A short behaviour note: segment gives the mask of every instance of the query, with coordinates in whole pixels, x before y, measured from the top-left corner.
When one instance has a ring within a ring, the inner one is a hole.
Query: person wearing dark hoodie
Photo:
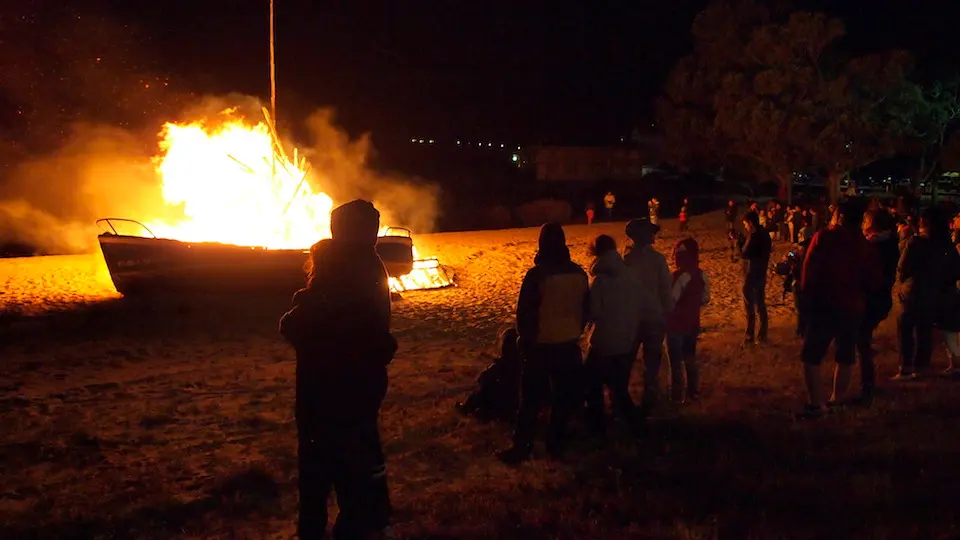
[[[586,272],[571,259],[562,227],[556,223],[547,223],[541,227],[534,267],[527,272],[521,285],[516,313],[520,347],[524,358],[519,407],[512,447],[497,454],[504,463],[513,465],[529,459],[532,451],[535,428],[541,407],[549,398],[551,410],[546,442],[548,453],[554,457],[560,457],[564,451],[567,425],[572,415],[582,402],[581,378],[583,361],[579,341],[587,322],[589,307],[589,283]]]
[[[807,250],[803,266],[801,286],[809,315],[807,331],[804,337],[801,355],[804,366],[804,376],[809,400],[800,416],[807,418],[821,416],[829,405],[842,404],[850,385],[852,368],[856,360],[856,347],[869,293],[879,288],[882,278],[876,251],[862,234],[863,206],[854,201],[842,202],[835,212],[832,226],[816,234]],[[823,384],[820,366],[832,342],[835,346],[836,365],[832,395],[828,402],[823,399]]]
[[[645,418],[655,408],[659,399],[659,372],[662,361],[667,318],[674,309],[671,274],[665,257],[653,247],[655,236],[661,228],[643,217],[629,221],[626,227],[626,236],[634,243],[626,248],[624,262],[641,285],[638,292],[636,308],[640,322],[635,352],[642,346],[643,352],[644,378],[644,392],[642,400],[642,412]]]
[[[671,373],[672,400],[681,405],[686,399],[696,399],[699,395],[699,373],[696,357],[696,347],[700,330],[701,316],[701,308],[710,302],[709,279],[699,266],[699,246],[695,239],[687,238],[677,242],[674,248],[673,255],[676,268],[672,276],[672,296],[675,303],[673,311],[667,318],[667,342]],[[686,385],[684,385],[684,373],[686,377]]]
[[[755,341],[764,342],[768,339],[768,317],[765,299],[767,272],[772,249],[772,242],[770,236],[761,227],[759,215],[755,212],[749,212],[743,216],[743,223],[747,233],[747,238],[741,253],[743,264],[744,283],[742,291],[744,300],[746,319],[746,327],[744,345],[753,345]],[[757,327],[757,319],[759,319],[759,331]]]
[[[327,502],[331,489],[336,492],[339,512],[333,531],[334,538],[393,538],[390,526],[390,505],[385,466],[378,425],[380,407],[387,390],[387,367],[398,346],[390,331],[391,304],[387,274],[375,248],[379,226],[379,212],[368,201],[356,200],[336,208],[330,215],[332,239],[319,241],[310,249],[307,286],[294,295],[292,308],[280,320],[280,332],[296,350],[296,397],[295,414],[298,432],[299,486],[299,538],[325,538],[327,523]]]
[[[595,434],[602,437],[606,434],[603,388],[608,387],[613,408],[632,430],[638,429],[638,420],[634,404],[628,390],[630,377],[635,361],[635,346],[640,320],[637,308],[639,290],[642,286],[635,273],[629,272],[619,253],[614,239],[607,235],[600,235],[594,240],[591,250],[595,258],[590,270],[593,279],[590,291],[590,348],[586,363],[586,415],[588,425]]]
[[[892,292],[897,276],[897,267],[900,257],[899,242],[895,231],[896,224],[894,218],[885,210],[878,209],[867,212],[864,216],[862,226],[863,234],[875,251],[880,264],[881,278],[879,287],[868,292],[864,314],[857,341],[861,371],[861,395],[858,401],[868,406],[874,398],[876,381],[873,344],[873,336],[880,323],[887,319],[893,307]]]
[[[919,219],[919,233],[907,240],[898,265],[898,278],[901,285],[899,294],[902,310],[898,323],[900,346],[900,369],[893,381],[914,380],[917,376],[917,371],[928,368],[931,362],[933,342],[933,332],[943,294],[944,272],[948,270],[949,254],[955,249],[950,241],[948,224],[937,208],[928,208]]]

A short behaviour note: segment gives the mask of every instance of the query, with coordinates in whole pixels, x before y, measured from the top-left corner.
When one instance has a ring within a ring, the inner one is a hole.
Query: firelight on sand
[[[227,109],[215,120],[165,124],[160,134],[160,153],[154,160],[160,177],[164,203],[182,208],[183,218],[175,222],[157,221],[146,224],[159,237],[189,242],[209,242],[274,249],[306,249],[317,240],[330,237],[330,214],[334,206],[333,200],[323,192],[315,192],[307,179],[310,172],[309,163],[295,148],[292,160],[285,152],[266,109],[263,120],[254,123],[236,116],[236,109]],[[436,258],[419,259],[414,248],[414,266],[410,273],[390,280],[391,290],[397,292],[450,286],[451,282]]]

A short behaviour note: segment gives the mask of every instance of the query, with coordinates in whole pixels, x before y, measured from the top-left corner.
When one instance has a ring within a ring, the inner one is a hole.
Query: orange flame
[[[439,262],[438,258],[434,257],[420,259],[415,247],[413,247],[414,262],[412,271],[398,278],[389,278],[390,290],[396,293],[414,290],[441,288],[451,286],[452,282]]]
[[[196,121],[184,124],[166,123],[160,135],[160,153],[154,160],[162,182],[162,195],[166,204],[182,208],[183,218],[175,222],[157,221],[146,224],[159,237],[191,242],[210,242],[277,249],[306,249],[319,239],[330,238],[330,216],[334,202],[325,193],[313,191],[308,180],[309,167],[305,159],[299,158],[295,148],[293,160],[286,155],[266,112],[264,121],[253,123],[234,116],[234,108],[223,111],[219,122]],[[450,282],[436,258],[415,260],[411,273],[389,280],[393,292],[450,286]],[[389,234],[385,227],[380,234]]]
[[[307,179],[308,169],[305,160],[295,163],[284,154],[268,122],[252,123],[233,117],[233,110],[229,109],[220,114],[224,120],[219,125],[201,121],[184,124],[166,123],[161,133],[160,155],[155,158],[156,169],[162,179],[162,194],[166,203],[181,207],[184,217],[176,223],[156,222],[147,224],[158,236],[186,241],[203,241],[272,248],[304,249],[319,239],[329,237],[329,221],[334,202],[325,193],[314,193]]]

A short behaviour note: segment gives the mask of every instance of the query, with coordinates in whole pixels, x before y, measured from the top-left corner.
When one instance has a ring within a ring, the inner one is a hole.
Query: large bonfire
[[[191,242],[211,242],[274,249],[306,249],[317,240],[330,237],[329,221],[334,202],[326,193],[315,190],[309,181],[310,168],[305,158],[295,149],[292,156],[286,153],[266,110],[262,121],[251,122],[237,116],[235,109],[226,109],[215,123],[203,120],[186,123],[166,123],[160,135],[160,153],[154,161],[162,182],[162,195],[166,203],[181,208],[183,217],[175,221],[156,221],[146,224],[159,237]],[[393,291],[443,287],[450,284],[436,258],[418,259],[414,247],[414,270],[407,275],[390,278]]]

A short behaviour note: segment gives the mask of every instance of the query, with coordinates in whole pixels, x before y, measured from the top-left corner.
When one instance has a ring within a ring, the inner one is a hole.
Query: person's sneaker
[[[951,379],[960,379],[960,368],[955,367],[951,366],[948,367],[940,373],[940,377]]]
[[[826,412],[832,413],[841,412],[845,406],[845,402],[837,401],[828,401],[826,404]]]
[[[827,411],[826,407],[810,404],[806,404],[803,409],[795,414],[795,419],[800,420],[815,420],[823,417]]]
[[[757,344],[764,345],[769,344],[769,339],[767,335],[759,335],[757,339]]]
[[[904,373],[906,372],[901,372],[890,378],[890,380],[894,382],[901,382],[912,381],[917,379],[917,373],[913,372]]]
[[[529,449],[513,446],[508,449],[497,451],[495,454],[498,459],[503,463],[509,466],[516,466],[530,459],[531,452]]]
[[[755,346],[756,342],[753,337],[748,336],[746,337],[745,337],[743,342],[742,345],[743,348],[751,348]]]

